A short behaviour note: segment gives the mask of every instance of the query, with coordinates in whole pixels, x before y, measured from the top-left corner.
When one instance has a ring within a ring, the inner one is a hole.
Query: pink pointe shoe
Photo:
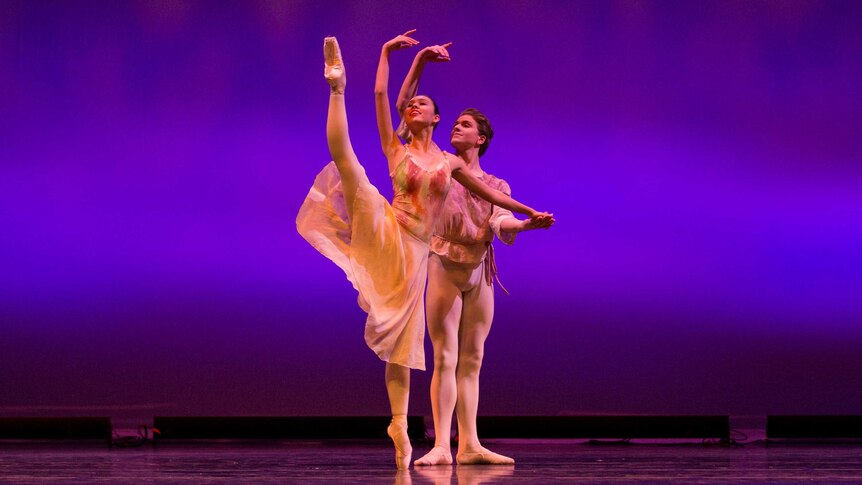
[[[406,423],[394,421],[387,427],[387,433],[393,441],[395,449],[395,459],[397,469],[401,470],[408,469],[412,455],[412,448],[407,431]]]
[[[346,74],[339,46],[336,37],[326,37],[324,40],[324,56],[325,62],[324,77],[330,85],[332,94],[343,94],[346,84]]]

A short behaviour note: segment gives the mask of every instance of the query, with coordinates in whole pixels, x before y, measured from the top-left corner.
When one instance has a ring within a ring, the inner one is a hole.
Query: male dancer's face
[[[462,115],[456,120],[450,133],[450,144],[459,152],[464,151],[468,149],[477,147],[485,142],[485,136],[478,133],[478,126],[474,118],[470,115]]]

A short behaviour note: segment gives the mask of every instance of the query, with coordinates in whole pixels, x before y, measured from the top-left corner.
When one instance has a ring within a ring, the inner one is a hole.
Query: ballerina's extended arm
[[[452,157],[450,160],[452,171],[452,177],[466,188],[487,201],[493,204],[510,210],[528,216],[538,224],[542,221],[550,220],[551,225],[554,221],[553,214],[537,211],[521,203],[507,195],[499,191],[490,188],[478,178],[467,170],[463,161],[458,157]]]
[[[393,128],[388,95],[389,61],[389,55],[391,51],[415,45],[419,42],[409,36],[417,29],[412,29],[394,38],[383,45],[377,71],[374,91],[377,122],[382,149],[389,162],[389,172],[393,171],[396,158],[395,154],[401,149],[401,144]]]

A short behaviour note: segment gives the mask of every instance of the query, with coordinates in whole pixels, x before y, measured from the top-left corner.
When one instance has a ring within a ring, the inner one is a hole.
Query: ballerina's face
[[[406,106],[404,116],[407,123],[412,124],[427,124],[436,125],[439,121],[439,114],[436,113],[436,107],[433,101],[428,96],[420,95],[411,99]]]
[[[461,115],[454,124],[450,133],[450,143],[457,151],[461,151],[480,146],[485,143],[486,137],[479,133],[478,126],[475,119],[470,115]]]

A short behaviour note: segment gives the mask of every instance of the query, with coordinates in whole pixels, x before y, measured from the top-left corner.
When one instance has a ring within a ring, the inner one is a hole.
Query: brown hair
[[[474,108],[470,108],[463,110],[459,116],[469,115],[474,119],[477,125],[477,129],[480,136],[485,136],[485,141],[479,148],[479,155],[480,157],[487,151],[494,133],[493,129],[487,117],[480,111]]]

